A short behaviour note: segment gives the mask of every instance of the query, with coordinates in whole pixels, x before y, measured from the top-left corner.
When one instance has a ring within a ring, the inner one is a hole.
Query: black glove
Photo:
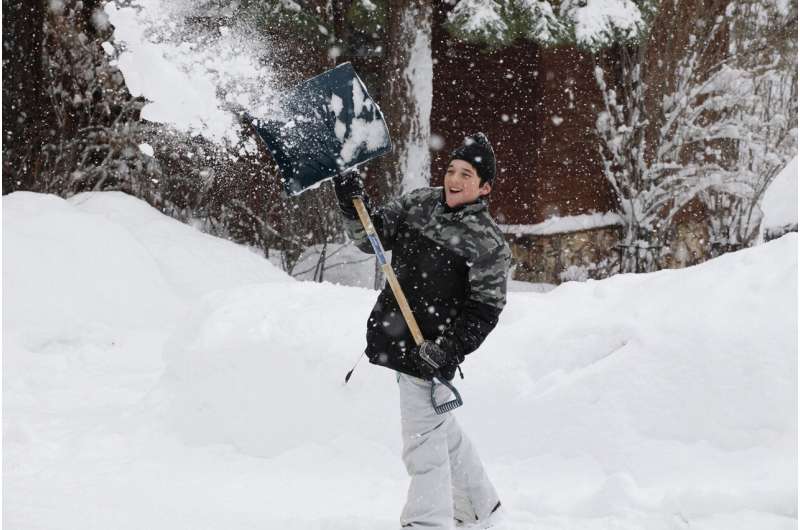
[[[426,379],[430,379],[435,375],[439,375],[451,380],[460,361],[461,361],[453,349],[449,348],[450,342],[441,337],[435,341],[426,340],[417,348],[418,364],[418,368],[422,377]]]
[[[363,183],[357,171],[350,171],[343,174],[339,174],[333,178],[334,187],[339,207],[343,214],[350,219],[357,219],[358,215],[354,206],[352,199],[356,197],[360,197],[366,201],[366,196]]]

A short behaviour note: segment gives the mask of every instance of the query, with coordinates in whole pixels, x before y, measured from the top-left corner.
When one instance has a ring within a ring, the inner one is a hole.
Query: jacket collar
[[[443,213],[447,215],[452,215],[454,219],[458,220],[462,219],[466,215],[479,213],[487,208],[487,204],[484,198],[480,197],[474,202],[461,205],[452,208],[447,205],[446,201],[444,188],[442,186],[439,201],[439,205],[442,209]]]

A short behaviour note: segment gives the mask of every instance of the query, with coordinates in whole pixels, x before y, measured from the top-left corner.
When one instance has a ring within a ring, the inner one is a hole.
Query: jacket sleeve
[[[375,208],[371,207],[368,198],[364,196],[364,203],[369,213],[378,236],[385,250],[391,250],[396,239],[399,224],[405,212],[405,206],[403,197],[393,199],[381,206]],[[366,232],[359,219],[355,208],[343,208],[342,204],[347,202],[340,199],[339,202],[346,232],[360,250],[366,253],[374,254],[374,250],[368,239]]]
[[[506,302],[507,282],[507,275],[511,260],[511,254],[507,244],[503,242],[493,249],[480,257],[471,265],[468,275],[469,293],[461,312],[443,334],[442,338],[443,346],[451,348],[460,362],[464,361],[464,357],[477,349],[496,325]]]

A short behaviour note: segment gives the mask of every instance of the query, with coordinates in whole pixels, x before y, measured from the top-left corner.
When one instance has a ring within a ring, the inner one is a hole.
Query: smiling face
[[[474,167],[464,160],[456,159],[450,162],[444,180],[444,186],[446,202],[448,206],[452,208],[457,206],[474,202],[480,197],[488,194],[491,190],[491,185],[487,182],[481,184],[480,179]]]

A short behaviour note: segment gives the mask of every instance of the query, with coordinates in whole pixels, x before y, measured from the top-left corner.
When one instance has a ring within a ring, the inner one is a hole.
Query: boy
[[[393,251],[392,265],[426,341],[417,348],[388,284],[381,292],[367,322],[367,352],[370,362],[396,370],[400,394],[403,460],[411,479],[407,501],[401,516],[401,527],[449,529],[456,523],[483,526],[500,507],[500,501],[470,440],[463,434],[452,413],[437,415],[431,404],[431,384],[439,403],[449,398],[449,389],[433,380],[435,371],[419,354],[420,348],[440,365],[440,375],[450,381],[467,355],[477,349],[497,323],[506,299],[506,277],[512,255],[499,229],[490,216],[485,199],[490,192],[496,170],[494,152],[485,135],[478,133],[466,138],[461,146],[452,153],[442,188],[426,188],[415,190],[378,208],[369,208],[360,177],[354,172],[334,179],[337,197],[348,233],[362,252],[373,252],[352,202],[352,197],[363,197],[384,247]]]

